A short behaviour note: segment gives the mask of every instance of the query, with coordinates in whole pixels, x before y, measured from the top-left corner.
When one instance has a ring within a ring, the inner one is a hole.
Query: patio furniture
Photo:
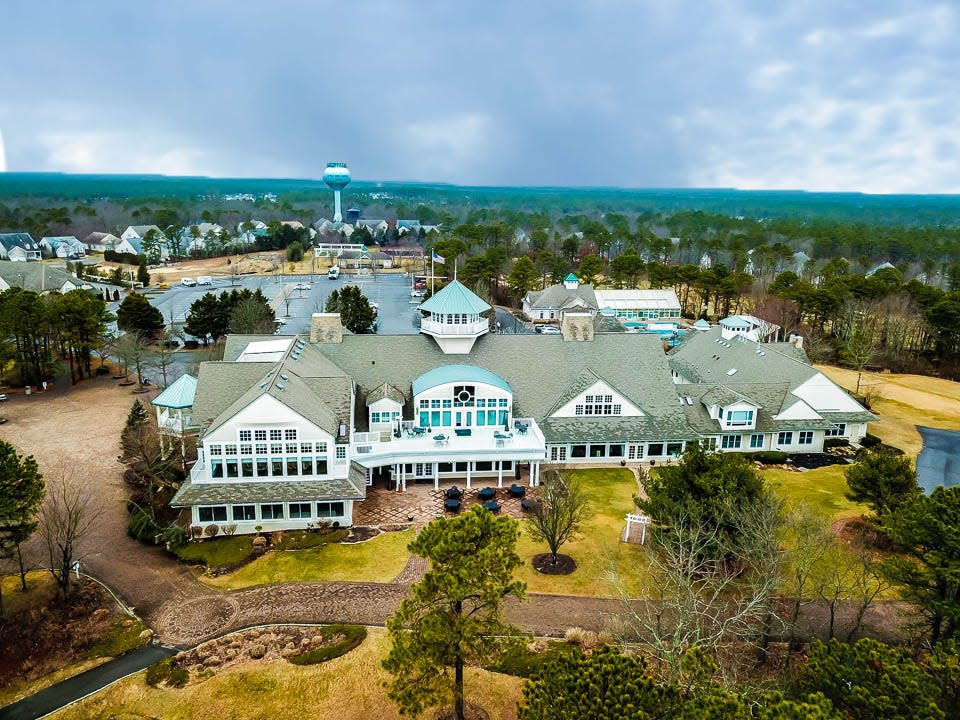
[[[521,500],[521,509],[525,512],[533,512],[537,510],[539,506],[539,502],[535,500],[529,498],[525,498]]]
[[[496,490],[491,487],[484,487],[478,491],[478,497],[483,501],[493,500],[496,496]]]
[[[413,437],[418,438],[424,436],[426,433],[426,429],[422,427],[413,427],[412,430]]]
[[[519,434],[525,436],[527,432],[527,426],[525,425],[517,425],[516,428]]]
[[[516,484],[512,484],[509,489],[509,493],[511,497],[518,498],[523,498],[525,495],[525,487],[521,485]]]
[[[459,499],[462,495],[462,491],[456,486],[452,486],[445,491],[445,497],[449,499]]]
[[[456,498],[449,498],[445,500],[444,505],[446,511],[457,513],[461,508],[461,501]]]
[[[472,430],[469,428],[455,428],[454,430],[455,434],[459,437],[470,437],[472,434]]]
[[[447,444],[448,440],[447,436],[443,434],[433,436],[433,439],[437,444],[442,446]]]
[[[496,513],[500,511],[501,507],[499,503],[495,500],[491,500],[484,503],[484,508],[491,512]]]

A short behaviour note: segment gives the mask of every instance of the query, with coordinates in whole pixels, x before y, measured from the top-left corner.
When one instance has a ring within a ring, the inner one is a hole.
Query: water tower
[[[334,190],[335,205],[334,222],[342,222],[341,205],[341,190],[347,186],[351,181],[351,177],[346,163],[340,163],[334,162],[327,164],[323,177],[325,183]]]

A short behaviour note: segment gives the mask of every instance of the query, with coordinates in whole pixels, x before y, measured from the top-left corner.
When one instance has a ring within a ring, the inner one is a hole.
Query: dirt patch
[[[550,575],[568,575],[575,571],[577,566],[575,560],[568,555],[558,554],[555,564],[550,553],[536,554],[532,559],[532,564],[535,570],[540,573]]]
[[[832,532],[847,545],[858,546],[878,551],[888,551],[892,549],[892,543],[890,539],[873,525],[861,517],[842,518],[831,525]]]
[[[163,266],[150,269],[151,284],[156,285],[161,283],[178,284],[183,277],[190,277],[196,279],[197,276],[208,275],[215,278],[229,277],[233,275],[268,274],[278,270],[283,257],[282,252],[265,252],[239,256],[239,265],[236,256],[230,256],[181,261],[180,263]]]
[[[150,636],[139,638],[143,626],[120,610],[108,592],[92,580],[81,578],[66,602],[61,602],[53,591],[43,592],[40,588],[42,579],[34,579],[30,586],[35,592],[37,604],[26,604],[5,616],[0,631],[0,686],[8,686],[14,683],[28,683],[57,670],[93,657],[110,656],[147,642]]]

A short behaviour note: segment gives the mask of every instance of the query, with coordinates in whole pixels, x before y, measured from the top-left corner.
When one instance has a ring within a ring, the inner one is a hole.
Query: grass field
[[[861,515],[868,511],[868,507],[850,501],[845,498],[847,487],[844,473],[846,465],[835,465],[804,472],[799,472],[777,469],[769,469],[762,472],[767,481],[790,506],[797,506],[801,501],[830,521],[846,517]]]
[[[956,430],[960,430],[960,383],[925,376],[871,373],[864,372],[860,384],[861,392],[871,397],[872,410],[879,415],[879,420],[869,426],[870,432],[878,436],[886,443],[901,448],[912,457],[916,457],[922,447],[922,440],[914,425]],[[857,372],[830,366],[816,366],[828,377],[848,390],[855,390],[857,383]]]
[[[147,686],[142,673],[122,681],[102,692],[53,716],[61,720],[164,718],[168,720],[207,720],[268,718],[275,720],[310,718],[336,718],[340,720],[400,720],[401,716],[386,695],[383,684],[390,676],[379,666],[389,644],[384,629],[372,628],[361,646],[341,657],[319,665],[297,666],[282,660],[263,663],[254,662],[221,672],[199,683],[180,689],[157,689]],[[510,720],[515,717],[522,682],[520,678],[468,668],[465,685],[467,700],[481,705],[493,720]]]
[[[378,582],[384,583],[392,581],[403,569],[409,557],[406,547],[413,538],[413,532],[409,531],[384,533],[366,542],[353,545],[331,544],[300,551],[273,551],[232,573],[215,577],[201,577],[202,582],[223,589],[240,589],[258,585],[288,582],[333,581]]]
[[[621,468],[569,470],[570,474],[580,482],[590,501],[589,518],[577,539],[563,546],[560,552],[574,558],[577,563],[576,572],[566,576],[544,575],[534,571],[530,563],[532,556],[549,551],[545,543],[534,543],[525,530],[521,534],[518,550],[525,564],[517,573],[517,578],[526,582],[528,591],[558,594],[583,595],[612,595],[613,591],[604,579],[604,572],[608,563],[612,562],[619,568],[632,567],[634,558],[639,554],[636,547],[619,542],[625,525],[625,514],[634,510],[633,497],[639,489],[632,471]]]

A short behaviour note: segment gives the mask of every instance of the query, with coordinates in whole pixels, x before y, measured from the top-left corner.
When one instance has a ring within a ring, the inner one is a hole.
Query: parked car
[[[212,276],[199,276],[197,279],[197,285],[212,285]]]
[[[340,274],[340,269],[338,266],[334,266],[328,269],[328,279],[334,280],[338,278]]]
[[[312,286],[308,283],[297,283],[294,289],[300,291],[310,291]]]
[[[546,334],[550,335],[557,334],[561,334],[561,330],[558,327],[550,325],[546,325],[540,330],[541,334]]]
[[[8,399],[6,394],[0,394],[0,402],[3,402],[7,400]]]
[[[193,279],[189,277],[185,277],[181,279],[181,286],[192,287],[197,286],[197,282]]]
[[[542,333],[544,329],[544,328],[548,327],[548,325],[542,324],[537,324],[533,326],[536,333]]]

